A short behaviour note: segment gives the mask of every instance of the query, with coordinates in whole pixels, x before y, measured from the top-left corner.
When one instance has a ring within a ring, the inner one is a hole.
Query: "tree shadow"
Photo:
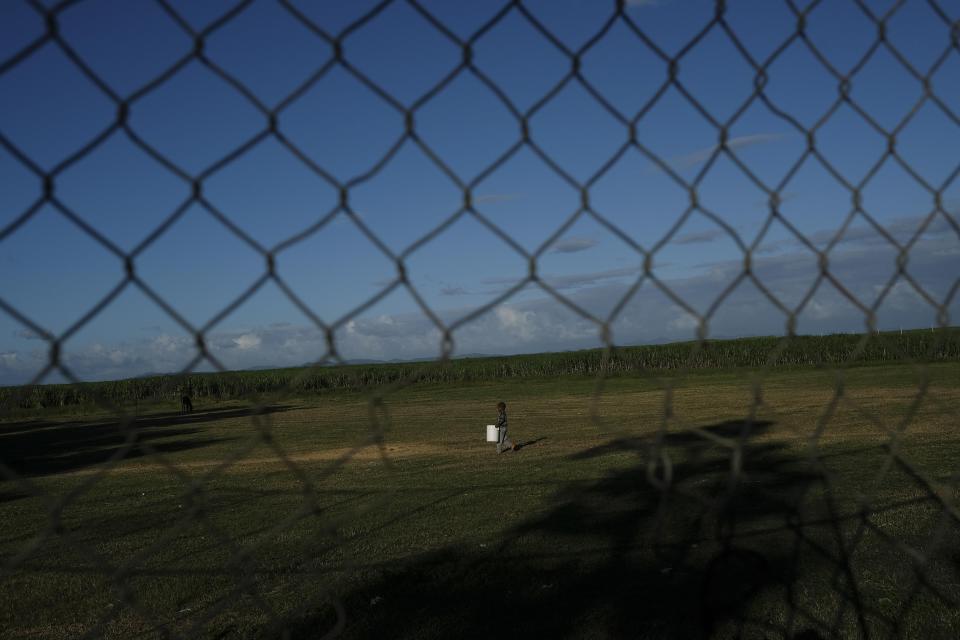
[[[571,462],[633,451],[640,462],[615,465],[603,478],[588,483],[572,480],[555,492],[549,509],[510,529],[497,548],[483,553],[457,545],[355,579],[359,585],[341,598],[345,637],[602,637],[647,638],[757,637],[809,639],[837,635],[838,628],[864,630],[866,616],[875,614],[844,581],[843,550],[825,538],[813,541],[822,548],[821,556],[800,558],[797,515],[836,523],[841,516],[808,497],[821,489],[822,476],[785,444],[762,437],[774,423],[762,421],[727,421],[691,432],[620,439],[568,456]],[[796,598],[790,590],[811,563],[828,573],[820,595],[831,614],[811,614],[794,602],[789,616],[769,616],[770,599]],[[339,624],[332,606],[289,627],[293,637],[313,637]],[[740,441],[739,453],[716,438]]]
[[[0,461],[19,476],[30,477],[45,476],[74,471],[105,462],[123,448],[129,446],[123,458],[130,459],[149,455],[142,444],[149,443],[152,448],[165,454],[194,449],[225,441],[229,438],[202,437],[205,429],[183,426],[285,411],[293,407],[271,406],[262,408],[229,407],[211,411],[182,414],[171,412],[139,417],[127,426],[117,421],[24,422],[7,424],[0,428]],[[0,473],[0,481],[7,479]]]

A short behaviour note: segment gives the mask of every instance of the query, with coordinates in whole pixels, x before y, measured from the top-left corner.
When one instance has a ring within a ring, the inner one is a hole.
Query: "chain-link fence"
[[[300,397],[303,382],[331,363],[343,363],[337,338],[346,327],[395,291],[406,291],[439,334],[438,360],[450,361],[460,331],[532,286],[596,328],[602,348],[589,412],[581,418],[595,430],[613,429],[608,413],[623,389],[608,374],[617,358],[613,324],[640,288],[653,289],[692,318],[697,341],[667,379],[654,369],[639,372],[657,398],[655,429],[570,455],[570,465],[611,452],[639,454],[639,467],[620,470],[594,484],[570,482],[561,490],[562,506],[516,528],[517,534],[558,535],[563,526],[606,540],[608,556],[588,581],[575,567],[594,551],[557,549],[538,589],[510,619],[513,633],[526,617],[554,633],[609,636],[852,637],[911,635],[929,622],[932,635],[958,631],[955,485],[951,473],[927,472],[931,454],[905,439],[918,419],[956,425],[956,395],[940,391],[925,359],[877,330],[880,308],[897,287],[908,287],[934,317],[928,354],[949,340],[949,314],[960,280],[953,272],[945,294],[931,292],[911,273],[910,254],[934,226],[959,239],[960,228],[947,196],[960,170],[955,151],[939,183],[916,170],[897,146],[902,133],[924,107],[936,108],[951,135],[960,119],[940,90],[954,91],[959,81],[948,69],[960,56],[960,14],[946,2],[849,2],[873,38],[850,69],[838,68],[811,37],[809,24],[832,1],[782,3],[791,27],[769,54],[759,58],[728,18],[729,2],[716,0],[712,16],[675,52],[663,50],[639,11],[658,2],[612,2],[596,32],[576,48],[563,40],[527,2],[502,2],[465,38],[418,0],[384,0],[336,31],[314,20],[302,3],[280,0],[277,6],[331,51],[295,89],[271,106],[208,53],[209,41],[256,3],[242,0],[199,30],[168,0],[154,3],[194,48],[130,92],[118,93],[76,49],[60,27],[61,17],[84,2],[24,3],[45,21],[44,33],[0,63],[0,80],[51,48],[60,52],[116,109],[113,120],[49,167],[31,156],[0,123],[0,147],[42,187],[40,196],[23,210],[3,212],[0,246],[10,245],[43,209],[53,210],[123,265],[124,276],[105,296],[91,303],[67,329],[55,333],[0,295],[0,311],[47,345],[49,356],[27,385],[7,395],[8,420],[0,427],[0,507],[29,531],[3,529],[3,622],[10,637],[197,637],[209,634],[317,637],[327,634],[444,635],[457,627],[431,623],[453,612],[476,635],[496,634],[497,604],[473,604],[490,596],[487,587],[473,588],[464,578],[476,569],[498,593],[521,580],[519,573],[471,563],[466,573],[439,577],[429,568],[465,560],[440,557],[393,575],[386,559],[377,584],[353,590],[337,573],[364,567],[363,546],[344,552],[331,569],[317,559],[342,547],[352,522],[379,511],[401,520],[423,510],[451,517],[445,506],[470,488],[457,486],[434,501],[405,502],[402,460],[393,460],[390,441],[411,417],[393,397],[410,390],[420,373],[407,368],[366,395],[366,441],[312,461],[285,449],[277,434],[283,394],[251,397],[251,406],[220,417],[247,418],[250,428],[213,468],[198,467],[152,435],[152,428],[195,424],[181,415],[146,416],[105,387],[82,387],[113,419],[91,424],[25,422],[16,404],[55,374],[80,385],[62,347],[131,288],[143,293],[196,342],[195,356],[163,388],[165,398],[200,381],[189,374],[202,364],[226,370],[209,344],[211,332],[270,283],[321,332],[327,352],[304,355],[317,365],[283,380],[285,397]],[[58,180],[112,137],[120,135],[177,177],[191,194],[131,250],[124,249],[58,196]],[[141,274],[140,259],[192,208],[200,208],[261,257],[262,272],[243,292],[202,325],[191,322]],[[130,117],[140,103],[175,79],[192,62],[222,79],[260,115],[260,129],[198,172],[179,165],[139,134]],[[709,425],[684,421],[682,382],[708,342],[710,322],[742,284],[751,283],[785,320],[783,333],[749,376],[746,419]],[[249,233],[206,196],[208,181],[268,140],[280,145],[337,195],[336,204],[301,231],[271,246]],[[863,316],[864,331],[831,373],[814,426],[796,436],[797,461],[763,438],[776,411],[791,412],[792,394],[765,396],[778,357],[794,343],[797,322],[818,292],[830,286]],[[343,180],[280,125],[286,111],[335,71],[358,81],[403,123],[402,133],[364,170]],[[408,276],[408,262],[463,218],[480,223],[528,265],[527,273],[468,314],[449,322]],[[285,252],[346,219],[396,270],[373,297],[336,319],[321,317],[276,265]],[[463,196],[460,207],[399,252],[357,212],[351,196],[396,161],[404,145],[416,147]],[[448,74],[412,100],[398,99],[351,60],[349,42],[396,4],[411,10],[459,53]],[[512,116],[515,136],[503,153],[467,178],[418,133],[419,115],[464,75],[476,81]],[[530,251],[478,205],[479,191],[521,151],[530,152],[581,199],[578,207]],[[608,314],[597,314],[541,272],[540,264],[570,229],[588,219],[633,249],[642,268]],[[639,237],[608,217],[591,197],[595,187],[627,153],[637,153],[685,194],[688,203],[657,238]],[[576,177],[553,157],[536,131],[538,116],[569,86],[576,86],[622,128],[622,143],[586,178]],[[700,310],[658,272],[656,259],[693,216],[711,220],[737,247],[739,270]],[[508,20],[520,21],[566,60],[566,72],[525,109],[475,61],[475,50]],[[584,58],[615,29],[626,32],[657,64],[636,74],[664,78],[655,91],[629,114],[603,94],[584,69]],[[701,169],[685,173],[649,145],[640,128],[668,92],[678,94],[715,132],[716,144],[699,158]],[[753,87],[723,119],[687,86],[682,69],[708,38],[722,38],[753,73]],[[904,409],[895,415],[857,401],[844,367],[875,342],[917,374]],[[802,152],[773,183],[741,159],[733,130],[750,108],[763,108],[804,142]],[[766,91],[782,57],[796,48],[812,55],[835,92],[819,118],[804,124]],[[859,298],[834,271],[833,252],[853,225],[866,223],[895,253],[892,278],[876,277],[873,300]],[[256,485],[232,496],[275,512],[259,530],[237,535],[224,515],[234,504],[220,495],[232,469],[256,450],[277,464],[264,474],[287,474],[297,486],[282,498]],[[782,210],[799,171],[815,163],[849,196],[849,208],[831,213],[835,226],[829,237],[814,237]],[[865,206],[864,193],[890,163],[907,173],[930,203],[904,240]],[[766,233],[777,224],[817,263],[802,296],[786,302],[756,269]],[[918,87],[918,99],[890,125],[879,121],[856,94],[858,74],[883,54]],[[766,197],[764,218],[745,231],[702,200],[700,189],[722,159]],[[828,126],[842,107],[885,141],[877,156],[862,155],[862,179],[852,180],[821,151]],[[864,478],[834,464],[824,439],[844,409],[882,436]],[[940,51],[926,69],[917,68],[888,34],[906,5],[920,5],[942,30],[928,34]],[[374,447],[387,485],[396,479],[398,490],[370,498],[367,481],[331,494],[323,484]],[[153,582],[174,576],[188,583],[200,575],[217,577],[203,605],[160,610],[152,604]],[[106,508],[129,509],[129,499],[141,503],[118,538],[156,528],[161,534],[104,552],[102,541],[85,535]],[[179,512],[166,513],[145,491],[138,497],[122,466],[134,459],[148,462]],[[33,624],[18,599],[55,608],[72,601],[73,623]],[[186,545],[188,539],[218,550],[224,560],[208,567],[202,554],[159,562],[157,553]],[[419,601],[377,629],[367,625],[405,588]],[[110,454],[47,484],[94,445],[91,437],[111,443]],[[624,528],[644,534],[659,564],[636,564]],[[884,521],[905,508],[912,526],[891,532]],[[682,612],[681,600],[700,614],[680,625],[662,611]],[[294,537],[299,551],[271,556],[274,541]],[[781,524],[743,529],[759,510]],[[876,564],[891,554],[904,564],[891,575]],[[566,629],[552,625],[573,610],[584,615]],[[893,497],[881,491],[894,475],[904,481]],[[101,602],[89,590],[112,594]]]

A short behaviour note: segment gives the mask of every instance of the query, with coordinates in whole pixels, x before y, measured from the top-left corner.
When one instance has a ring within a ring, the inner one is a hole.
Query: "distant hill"
[[[238,399],[281,391],[309,395],[339,390],[359,391],[399,383],[447,383],[456,384],[513,379],[635,375],[641,372],[747,368],[813,367],[840,368],[879,363],[960,361],[960,327],[942,331],[916,330],[875,334],[865,341],[863,334],[835,334],[823,336],[771,336],[718,340],[675,342],[667,344],[617,347],[611,355],[601,349],[505,356],[465,354],[444,365],[429,359],[389,363],[357,359],[347,366],[303,367],[187,374],[176,378],[164,375],[119,381],[87,383],[77,385],[55,384],[33,386],[22,393],[15,387],[0,387],[0,408],[12,402],[20,409],[92,404],[100,397],[121,404],[144,400],[172,400],[172,383],[189,385],[195,397],[217,400]]]
[[[364,365],[397,364],[429,362],[433,362],[438,359],[432,355],[418,358],[409,358],[403,359],[397,358],[388,360],[378,359],[369,359],[357,358],[344,360],[343,363],[331,362],[326,363],[320,366],[334,367],[345,365]],[[457,355],[453,356],[453,360],[477,358],[510,357],[493,354],[469,353],[470,354]],[[261,370],[276,370],[286,368],[281,366],[262,366],[245,369],[250,371]],[[306,362],[299,365],[300,368],[307,368],[317,366],[316,362]]]

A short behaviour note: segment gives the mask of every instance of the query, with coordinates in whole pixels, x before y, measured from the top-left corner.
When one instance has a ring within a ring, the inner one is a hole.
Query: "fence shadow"
[[[752,595],[764,586],[784,580],[791,570],[791,558],[782,551],[730,543],[725,549],[709,544],[708,520],[726,522],[743,505],[758,518],[789,508],[791,497],[801,494],[816,477],[794,467],[792,456],[785,455],[777,444],[748,442],[751,475],[775,483],[774,498],[757,494],[747,487],[728,487],[730,460],[715,452],[709,455],[701,437],[669,436],[663,444],[678,460],[672,468],[674,489],[663,493],[649,484],[643,463],[616,469],[594,483],[572,482],[556,491],[550,509],[512,529],[498,548],[482,555],[455,546],[399,567],[346,595],[347,637],[456,637],[701,637],[718,624],[741,614]],[[634,451],[649,459],[652,442],[649,438],[624,438],[569,456],[572,461]],[[294,637],[309,637],[332,620],[308,619],[295,629]],[[746,426],[741,422],[726,422],[706,428],[726,437]],[[749,424],[754,437],[768,430],[771,422]],[[716,509],[719,499],[726,500],[726,508]],[[698,479],[692,489],[685,480]]]
[[[19,475],[27,477],[45,476],[74,471],[105,462],[127,443],[132,430],[135,434],[134,445],[124,454],[126,459],[141,457],[147,454],[139,444],[149,442],[152,448],[165,453],[189,450],[222,442],[228,439],[204,437],[205,428],[191,425],[286,411],[295,407],[281,406],[270,406],[261,408],[233,407],[184,414],[169,412],[139,417],[126,427],[117,421],[28,422],[12,423],[0,427],[0,461]],[[0,473],[0,482],[6,479]]]
[[[694,433],[671,434],[658,441],[648,438],[623,438],[569,456],[570,462],[635,451],[640,458],[636,464],[621,465],[593,483],[571,482],[557,491],[548,510],[511,529],[498,548],[482,553],[456,545],[383,571],[341,598],[346,617],[345,637],[614,637],[647,638],[754,637],[812,639],[835,636],[838,628],[864,630],[869,616],[872,630],[896,631],[898,625],[870,608],[845,581],[842,549],[808,531],[804,536],[822,547],[821,556],[800,558],[797,515],[822,520],[827,531],[845,517],[827,507],[813,508],[808,496],[821,489],[822,477],[783,443],[761,438],[774,423],[731,421],[704,427],[712,435],[743,439],[743,476],[731,473],[732,451]],[[798,603],[788,618],[768,619],[771,598],[788,599],[797,580],[812,563],[832,577],[823,581],[829,615],[806,614]],[[331,611],[305,619],[292,628],[293,637],[313,637],[337,623]],[[652,466],[649,461],[663,459],[662,452],[671,460],[669,486],[655,487],[666,465]]]

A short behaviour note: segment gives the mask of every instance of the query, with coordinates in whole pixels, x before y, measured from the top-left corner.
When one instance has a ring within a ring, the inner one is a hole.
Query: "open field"
[[[812,368],[768,371],[756,387],[749,369],[687,371],[667,393],[662,381],[627,375],[608,379],[600,391],[589,377],[414,385],[387,395],[384,407],[370,406],[368,394],[346,390],[280,401],[260,411],[240,402],[197,401],[194,414],[180,415],[159,407],[124,433],[107,416],[0,422],[0,460],[25,480],[0,481],[0,635],[10,638],[135,637],[278,637],[285,626],[294,638],[314,638],[335,630],[346,637],[745,637],[749,638],[960,637],[960,545],[953,475],[959,468],[960,363],[853,367],[842,375]],[[511,435],[525,446],[498,457],[482,434],[500,398],[509,405]]]

